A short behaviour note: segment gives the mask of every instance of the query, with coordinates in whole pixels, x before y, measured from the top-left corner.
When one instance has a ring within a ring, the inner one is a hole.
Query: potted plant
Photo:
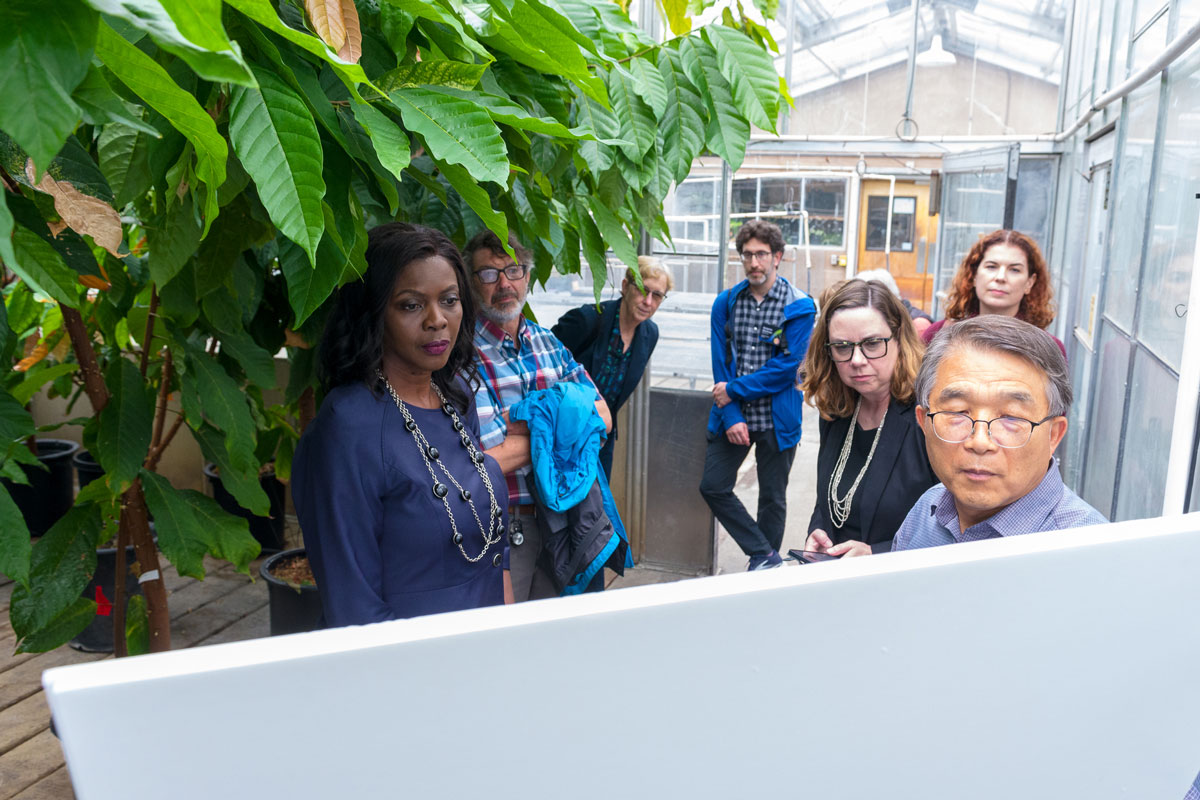
[[[272,636],[316,630],[321,626],[322,610],[319,591],[304,549],[300,548],[280,552],[265,560],[260,567],[260,574],[267,584],[269,595],[270,632]]]

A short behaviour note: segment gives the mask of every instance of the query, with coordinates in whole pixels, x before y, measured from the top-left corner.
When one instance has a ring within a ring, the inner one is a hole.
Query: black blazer
[[[598,307],[589,304],[566,312],[552,328],[552,332],[571,352],[576,360],[583,365],[590,375],[594,376],[603,365],[615,317],[618,313],[621,300],[604,301]],[[657,325],[650,319],[638,325],[630,347],[631,353],[629,365],[615,404],[610,409],[615,428],[609,439],[615,439],[616,414],[639,384],[658,339],[659,333]]]
[[[918,498],[938,481],[929,463],[923,433],[915,420],[914,404],[903,404],[893,398],[888,410],[880,440],[868,469],[856,492],[853,502],[861,505],[862,539],[876,553],[890,551],[895,534]],[[817,499],[807,530],[824,529],[836,544],[846,540],[833,526],[829,517],[828,486],[848,430],[850,417],[820,421],[820,446],[817,469]]]

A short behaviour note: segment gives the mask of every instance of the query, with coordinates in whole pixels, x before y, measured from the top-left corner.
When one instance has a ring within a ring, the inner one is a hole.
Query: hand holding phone
[[[790,549],[787,554],[802,564],[807,564],[833,560],[838,560],[840,556],[829,555],[828,553],[813,551],[794,549]]]

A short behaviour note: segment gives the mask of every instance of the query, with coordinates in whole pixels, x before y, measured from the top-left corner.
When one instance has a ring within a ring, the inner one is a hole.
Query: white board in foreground
[[[1119,798],[1179,800],[1200,766],[1200,514],[623,590],[595,595],[47,670],[44,683],[80,800],[129,797],[439,798],[929,798],[938,799]]]

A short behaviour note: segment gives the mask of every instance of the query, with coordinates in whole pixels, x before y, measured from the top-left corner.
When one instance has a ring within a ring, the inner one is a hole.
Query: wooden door
[[[936,219],[929,215],[929,182],[896,181],[893,200],[890,254],[885,253],[887,226],[887,207],[890,182],[881,180],[864,180],[862,184],[858,239],[858,270],[888,269],[896,281],[903,297],[920,309],[930,309],[933,288],[931,255],[937,232]]]

